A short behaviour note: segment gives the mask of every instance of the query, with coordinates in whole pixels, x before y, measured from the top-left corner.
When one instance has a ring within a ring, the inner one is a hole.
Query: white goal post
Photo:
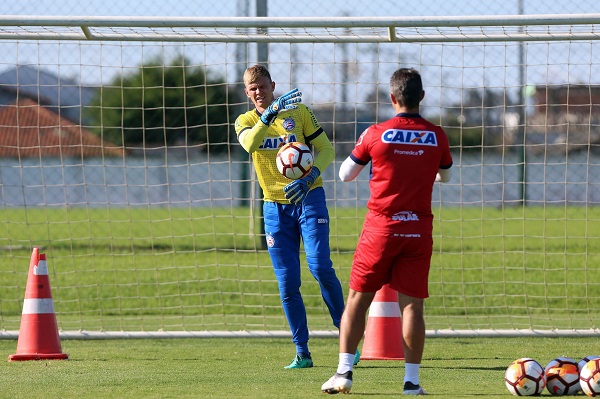
[[[323,174],[331,218],[332,261],[345,288],[369,193],[367,172],[352,183],[340,183],[336,171],[364,128],[392,116],[386,89],[391,73],[401,65],[420,69],[427,94],[422,105],[422,115],[443,126],[450,138],[454,161],[452,182],[434,187],[434,252],[426,310],[427,336],[598,336],[600,236],[600,70],[600,14],[427,17],[144,17],[0,16],[0,225],[0,339],[17,337],[31,249],[37,245],[47,256],[60,336],[81,339],[175,337],[289,337],[270,262],[261,238],[260,195],[247,154],[240,151],[231,127],[237,115],[251,106],[241,94],[243,70],[252,63],[267,62],[279,92],[298,86],[337,149],[337,159]],[[316,284],[303,262],[302,289],[313,337],[337,336]]]
[[[111,41],[209,42],[300,43],[367,43],[462,42],[596,40],[600,35],[596,30],[600,14],[542,15],[459,16],[387,17],[148,17],[121,17],[31,16],[26,17],[5,15],[0,17],[0,40],[36,40]]]

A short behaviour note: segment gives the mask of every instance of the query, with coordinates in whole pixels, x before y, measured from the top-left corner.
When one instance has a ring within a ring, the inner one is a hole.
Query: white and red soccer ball
[[[600,356],[594,355],[590,355],[581,359],[578,363],[580,372],[587,363],[592,360],[600,358]]]
[[[505,373],[505,384],[510,393],[516,396],[527,396],[540,395],[546,386],[546,378],[544,368],[535,360],[531,358],[521,358],[512,362],[508,367]]]
[[[310,171],[313,165],[313,157],[309,147],[306,144],[298,142],[291,142],[282,146],[277,153],[276,162],[277,167],[280,173],[287,178],[292,180],[296,180],[306,176]]]
[[[580,370],[580,385],[583,392],[589,397],[600,397],[600,357],[596,356],[589,356],[582,359],[581,362],[588,360],[583,366]]]
[[[545,371],[547,387],[548,392],[554,396],[575,395],[580,391],[579,370],[578,361],[568,357],[560,357],[550,361],[545,368]]]
[[[589,397],[600,397],[600,356],[585,356],[580,362],[568,357],[561,357],[554,359],[544,368],[536,361],[530,358],[521,358],[516,360],[509,365],[505,374],[505,383],[508,390],[515,396],[538,396],[546,388],[551,395],[557,396],[576,395],[581,391]]]

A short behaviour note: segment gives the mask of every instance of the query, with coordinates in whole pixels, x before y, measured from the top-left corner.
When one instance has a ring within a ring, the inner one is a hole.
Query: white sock
[[[337,371],[337,373],[342,374],[343,374],[349,371],[352,371],[353,367],[355,354],[353,352],[352,354],[346,353],[339,353],[339,361]]]
[[[404,382],[410,381],[412,383],[418,385],[420,384],[419,379],[419,372],[420,364],[409,363],[405,363],[405,373]]]

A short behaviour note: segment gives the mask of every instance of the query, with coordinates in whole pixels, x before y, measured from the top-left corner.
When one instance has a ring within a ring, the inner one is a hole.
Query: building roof
[[[60,76],[36,66],[26,65],[20,65],[0,73],[0,105],[7,105],[12,104],[25,98],[29,98],[45,106],[61,116],[65,117],[78,124],[82,124],[82,108],[89,104],[97,92],[97,88],[87,87],[74,80]]]
[[[41,106],[33,100],[26,98],[12,105],[8,105],[0,108],[0,157],[78,157],[124,156],[123,148],[118,147],[111,143],[103,142],[98,136],[65,118]]]

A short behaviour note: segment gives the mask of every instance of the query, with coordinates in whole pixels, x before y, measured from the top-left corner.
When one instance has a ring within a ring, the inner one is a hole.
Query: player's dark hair
[[[267,68],[262,65],[257,64],[250,67],[248,67],[244,73],[243,79],[245,84],[255,83],[259,78],[266,77],[272,82],[271,76]]]
[[[412,68],[400,68],[394,72],[390,80],[390,88],[391,92],[395,97],[400,105],[406,108],[417,108],[420,102],[423,90],[422,81],[420,74],[418,71]]]

